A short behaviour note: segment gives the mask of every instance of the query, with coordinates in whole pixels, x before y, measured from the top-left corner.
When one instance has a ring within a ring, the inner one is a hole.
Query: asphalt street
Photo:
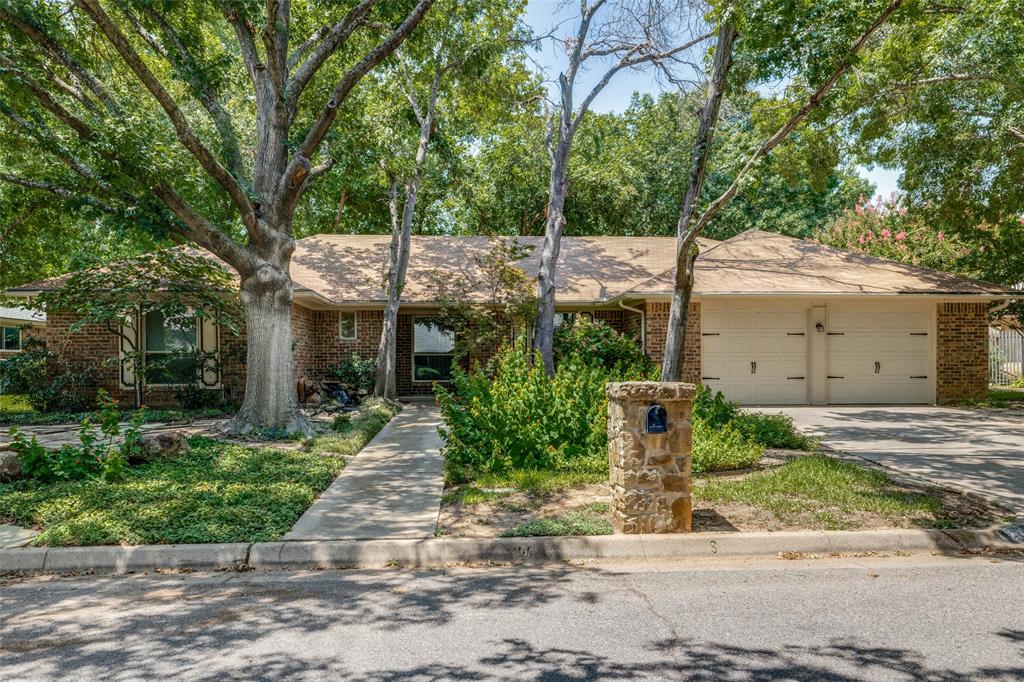
[[[431,571],[403,570],[193,574],[7,579],[0,589],[0,680],[223,680],[228,679],[487,680],[691,679],[706,680],[901,680],[1024,679],[1024,556],[1005,556],[747,560],[678,564],[596,564],[534,568],[466,568]]]

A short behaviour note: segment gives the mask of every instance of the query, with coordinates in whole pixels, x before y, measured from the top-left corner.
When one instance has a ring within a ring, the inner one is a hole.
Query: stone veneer
[[[966,400],[983,400],[988,394],[988,343],[989,303],[939,303],[936,320],[937,339],[936,344],[936,401],[941,404]]]
[[[648,301],[645,305],[646,343],[646,352],[655,363],[660,364],[663,359],[669,319],[670,302]],[[686,339],[684,351],[682,379],[686,382],[695,384],[701,381],[701,338],[700,302],[690,302],[686,328]]]
[[[692,448],[690,419],[692,399],[695,393],[695,386],[687,383],[626,382],[607,384],[606,391],[608,398],[608,445],[614,528],[617,533],[664,533],[687,532],[692,530],[691,467]],[[646,409],[655,404],[661,404],[667,412],[668,428],[666,433],[646,433]]]

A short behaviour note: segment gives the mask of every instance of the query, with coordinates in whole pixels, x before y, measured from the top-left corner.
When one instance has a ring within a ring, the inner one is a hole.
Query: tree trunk
[[[292,340],[292,313],[293,287],[287,272],[287,262],[284,267],[263,263],[241,277],[241,298],[245,315],[247,343],[246,383],[244,399],[240,410],[228,425],[228,432],[234,435],[243,435],[269,428],[282,428],[289,433],[312,434],[311,426],[298,407]]]
[[[707,97],[701,112],[699,126],[692,148],[687,190],[682,203],[677,228],[676,274],[663,358],[661,380],[676,382],[682,379],[684,354],[686,342],[686,326],[694,281],[694,268],[698,253],[696,239],[701,231],[693,227],[693,220],[702,190],[716,126],[732,60],[732,48],[737,35],[736,27],[727,21],[719,29],[711,76],[708,84]]]
[[[540,353],[545,370],[549,377],[554,375],[553,344],[555,305],[555,287],[556,267],[560,250],[560,241],[565,223],[564,205],[567,188],[568,154],[568,144],[560,144],[556,150],[553,158],[549,191],[549,200],[544,243],[542,247],[538,277],[538,302],[534,344],[535,350]]]

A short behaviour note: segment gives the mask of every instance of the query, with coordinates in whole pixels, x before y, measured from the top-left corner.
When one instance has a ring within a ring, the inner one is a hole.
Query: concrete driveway
[[[1024,412],[934,407],[873,407],[799,407],[778,409],[793,418],[797,426],[822,438],[829,447],[857,455],[894,469],[942,484],[976,493],[1016,511],[1019,516],[1024,516]]]

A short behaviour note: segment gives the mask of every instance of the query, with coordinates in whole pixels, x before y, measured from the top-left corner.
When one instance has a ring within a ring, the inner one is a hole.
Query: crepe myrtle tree
[[[697,239],[720,210],[736,197],[756,171],[759,164],[771,151],[790,138],[812,114],[821,114],[828,105],[830,93],[851,70],[862,52],[905,2],[901,0],[805,0],[793,3],[788,0],[729,0],[714,6],[718,30],[705,87],[705,100],[699,114],[699,126],[689,150],[690,168],[677,225],[676,269],[661,377],[662,381],[682,380],[687,316],[694,283],[694,269],[698,254]],[[742,165],[733,172],[731,182],[721,194],[705,204],[701,195],[722,99],[730,82],[730,73],[738,61],[740,72],[734,80],[750,84],[789,81],[784,96],[764,99],[755,118],[763,132],[758,145],[745,155]],[[803,131],[807,139],[815,139],[814,131]]]
[[[556,269],[565,222],[564,206],[567,192],[570,154],[576,133],[595,99],[618,72],[645,67],[656,67],[672,81],[684,82],[692,64],[694,50],[714,34],[707,32],[702,17],[703,5],[687,0],[581,0],[575,31],[560,38],[566,62],[551,89],[554,102],[543,100],[547,117],[547,147],[550,164],[548,200],[546,210],[545,235],[540,255],[535,343],[548,375],[554,375],[553,345]],[[600,78],[577,100],[578,79],[590,67],[599,68]]]
[[[0,0],[0,112],[5,142],[0,181],[48,194],[57,201],[87,195],[97,211],[136,220],[206,249],[238,271],[247,332],[247,376],[244,402],[228,429],[237,434],[274,426],[292,432],[309,432],[311,427],[298,409],[292,353],[292,285],[288,269],[295,246],[292,229],[294,213],[306,190],[336,164],[325,151],[331,130],[355,86],[407,39],[425,16],[435,0],[336,2],[309,0],[198,0],[189,4],[143,0]]]
[[[159,312],[169,328],[188,329],[202,319],[212,320],[231,333],[239,334],[242,318],[237,286],[230,272],[217,260],[196,250],[191,251],[180,248],[166,249],[115,262],[105,266],[76,272],[62,280],[58,288],[42,292],[24,305],[51,313],[73,313],[77,318],[68,331],[75,333],[90,325],[98,325],[117,337],[127,368],[135,377],[135,408],[142,406],[150,378],[165,369],[147,361],[145,350],[139,343],[147,313]],[[213,359],[197,356],[197,371],[202,372]]]

